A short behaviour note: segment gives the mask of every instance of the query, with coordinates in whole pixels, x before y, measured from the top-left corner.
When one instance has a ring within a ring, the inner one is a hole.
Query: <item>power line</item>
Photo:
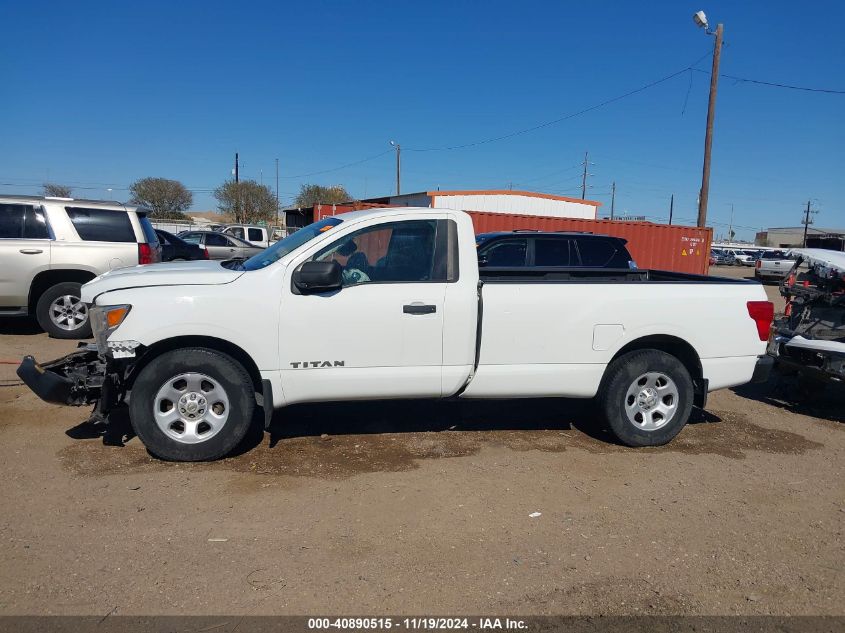
[[[676,72],[627,92],[576,112],[526,128],[502,135],[468,143],[448,146],[425,148],[406,148],[406,151],[420,152],[443,151],[449,151],[463,149],[505,140],[541,129],[551,126],[582,115],[646,90],[672,79],[692,69],[697,64],[712,53],[708,52],[691,64]]]
[[[769,82],[723,74],[719,74],[720,77],[744,83],[750,83],[794,90],[832,94],[845,94],[845,90],[839,90],[820,88],[798,86],[773,82]],[[709,74],[709,71],[696,68],[690,68],[690,70],[702,73]]]
[[[581,167],[580,163],[548,173],[544,175],[516,182],[513,184],[520,185],[527,184],[541,180]],[[582,177],[578,174],[559,182],[565,182],[569,180],[573,180]]]
[[[394,151],[394,149],[392,148],[378,154],[359,160],[342,165],[334,168],[296,175],[290,176],[280,176],[280,178],[287,179],[295,179],[302,178],[329,173],[337,171],[361,164],[378,158]]]

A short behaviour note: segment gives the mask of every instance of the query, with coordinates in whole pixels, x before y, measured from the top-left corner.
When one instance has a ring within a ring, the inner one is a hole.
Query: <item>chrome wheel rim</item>
[[[641,375],[632,382],[626,393],[624,407],[627,418],[634,427],[644,431],[655,431],[669,424],[677,413],[679,401],[679,391],[674,381],[664,373],[658,372],[649,372]]]
[[[88,309],[86,304],[82,302],[79,297],[71,295],[62,295],[53,300],[49,307],[49,316],[52,323],[61,329],[68,331],[76,330],[82,327],[88,320]]]
[[[171,439],[183,444],[195,444],[207,441],[216,435],[225,425],[228,419],[230,408],[228,396],[219,381],[205,374],[193,372],[185,372],[177,375],[164,382],[156,394],[153,405],[153,412],[156,423],[160,430]]]

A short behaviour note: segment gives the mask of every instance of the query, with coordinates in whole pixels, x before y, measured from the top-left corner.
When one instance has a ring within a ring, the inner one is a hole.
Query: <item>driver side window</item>
[[[406,283],[440,280],[439,267],[435,266],[435,241],[437,229],[437,220],[411,220],[376,225],[352,233],[330,244],[315,255],[312,261],[337,261],[343,269],[343,287],[359,284],[379,282]]]

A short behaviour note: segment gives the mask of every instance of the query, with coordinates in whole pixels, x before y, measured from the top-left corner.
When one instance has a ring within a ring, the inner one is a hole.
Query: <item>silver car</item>
[[[186,242],[196,244],[208,251],[210,259],[215,260],[246,259],[264,250],[236,237],[213,231],[183,231],[177,235]]]

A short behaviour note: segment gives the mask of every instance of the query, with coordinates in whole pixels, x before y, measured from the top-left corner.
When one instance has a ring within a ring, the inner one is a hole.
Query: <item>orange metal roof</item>
[[[597,207],[602,205],[601,202],[542,193],[510,189],[508,190],[487,190],[443,191],[429,191],[425,194],[431,197],[439,196],[462,195],[517,195],[578,203],[590,205]]]

